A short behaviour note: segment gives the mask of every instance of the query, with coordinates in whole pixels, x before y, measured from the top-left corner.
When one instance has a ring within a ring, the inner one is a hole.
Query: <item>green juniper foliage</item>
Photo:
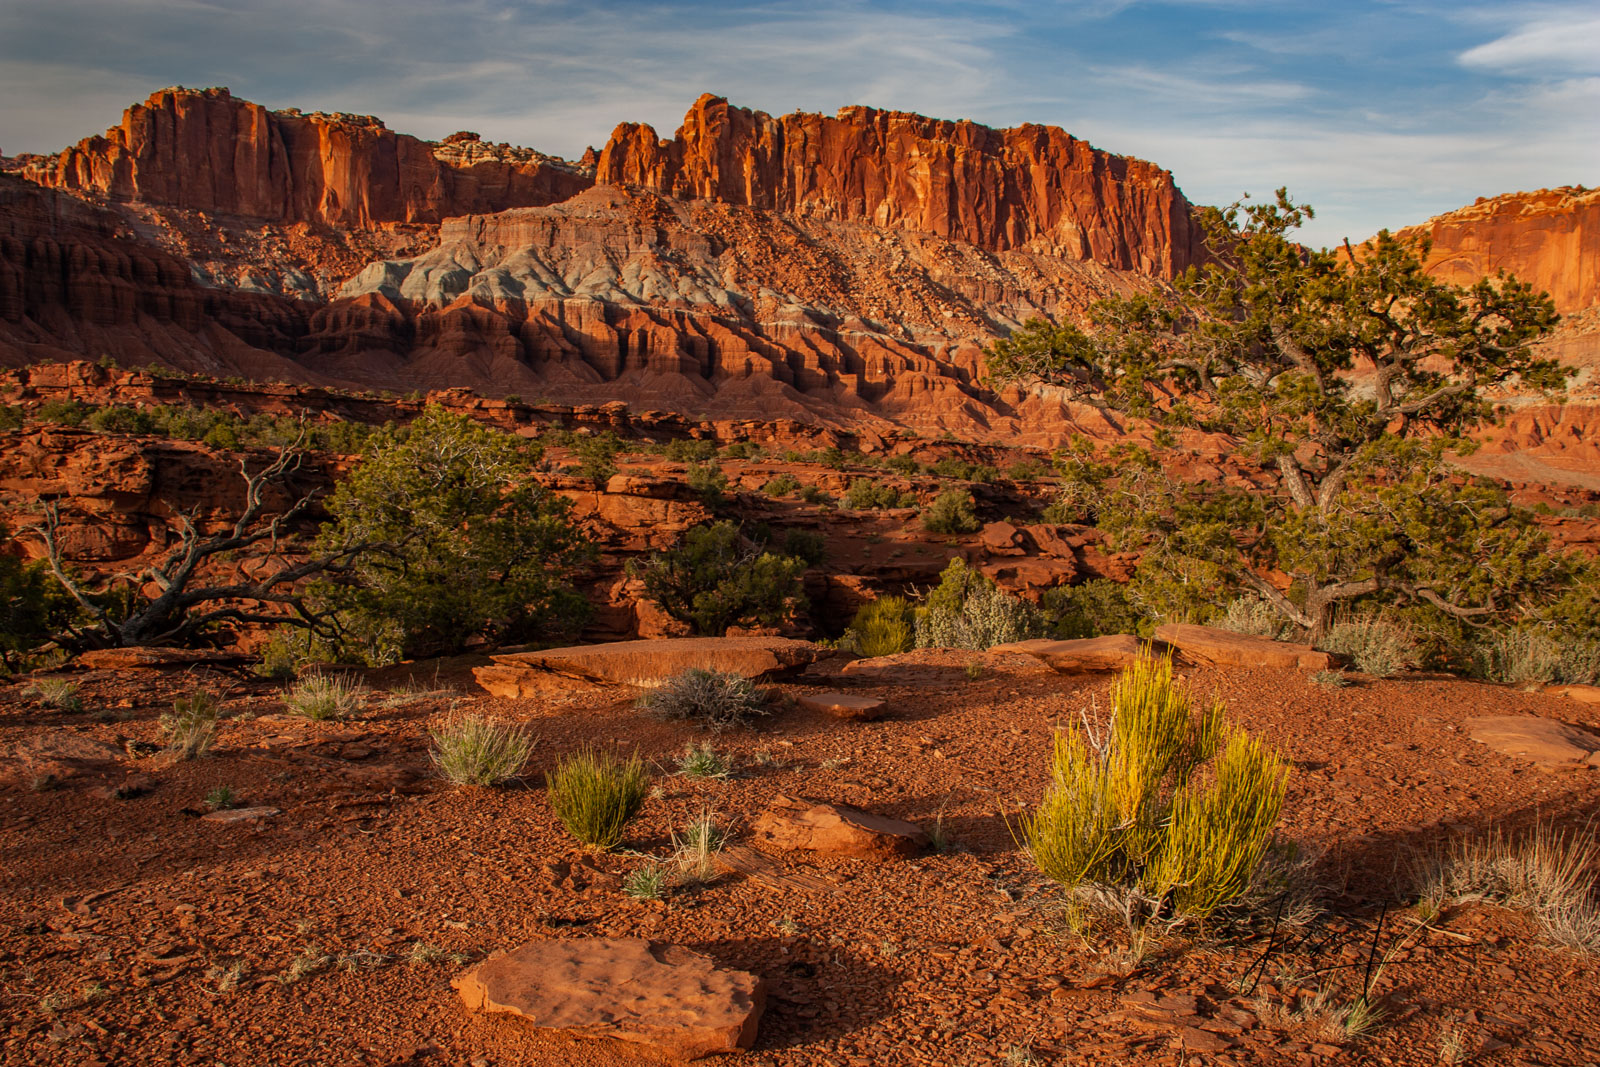
[[[670,616],[691,626],[700,635],[722,636],[731,626],[749,623],[776,625],[807,605],[800,581],[807,564],[803,558],[770,552],[744,536],[738,525],[728,520],[690,528],[678,546],[641,560],[629,560],[628,573],[643,580],[646,596]]]
[[[590,607],[569,580],[594,554],[570,518],[570,502],[525,479],[527,463],[517,439],[477,425],[469,419],[431,406],[405,430],[387,429],[373,437],[361,463],[327,502],[333,519],[318,539],[327,550],[362,542],[381,546],[360,556],[348,578],[321,582],[316,593],[333,609],[348,648],[369,661],[460,651],[473,637],[495,642],[573,631],[586,619]]]
[[[1574,564],[1548,553],[1546,539],[1500,490],[1461,479],[1446,463],[1448,452],[1469,448],[1462,435],[1492,415],[1482,391],[1511,381],[1542,389],[1560,388],[1568,373],[1530,348],[1558,319],[1548,296],[1505,274],[1464,288],[1431,278],[1422,268],[1426,247],[1381,232],[1363,252],[1304,249],[1290,235],[1312,212],[1280,190],[1274,200],[1202,213],[1210,259],[1181,278],[1172,294],[1108,298],[1092,308],[1090,330],[1034,320],[989,350],[992,379],[1054,383],[1167,429],[1191,428],[1230,435],[1264,492],[1220,484],[1178,485],[1155,473],[1157,462],[1108,466],[1073,455],[1070,474],[1112,498],[1095,518],[1114,536],[1146,550],[1146,562],[1166,567],[1181,557],[1213,570],[1192,575],[1199,587],[1219,576],[1226,583],[1209,594],[1213,604],[1243,585],[1320,641],[1340,604],[1363,598],[1422,604],[1448,617],[1481,619],[1513,614],[1529,595],[1567,584]],[[1294,581],[1290,596],[1260,577],[1276,570]],[[1118,507],[1117,496],[1144,498],[1138,508]]]

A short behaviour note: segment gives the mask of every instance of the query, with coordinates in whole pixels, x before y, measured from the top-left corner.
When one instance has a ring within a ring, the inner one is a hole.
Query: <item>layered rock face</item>
[[[1200,237],[1189,206],[1168,172],[1145,161],[1104,153],[1054,127],[1028,125],[1004,130],[864,107],[845,107],[835,117],[797,112],[779,118],[732,106],[720,97],[704,95],[694,104],[672,142],[660,140],[649,125],[619,125],[598,160],[598,182],[637,185],[681,199],[710,199],[813,219],[862,221],[880,227],[933,233],[992,251],[1026,249],[1168,278],[1201,257]]]
[[[835,425],[886,420],[983,436],[1060,433],[1071,418],[1047,395],[991,394],[980,384],[981,346],[999,332],[1033,315],[1074,315],[1099,296],[1153,284],[1140,276],[1031,252],[985,253],[967,244],[917,233],[886,232],[860,222],[809,221],[805,229],[769,212],[708,201],[685,201],[603,185],[560,205],[451,220],[441,228],[439,248],[420,257],[374,263],[344,286],[337,301],[316,315],[304,363],[327,375],[362,378],[380,349],[405,360],[393,373],[424,385],[441,385],[470,372],[509,391],[587,403],[614,400],[750,419],[782,414]]]
[[[1428,237],[1433,244],[1427,262],[1431,273],[1456,284],[1469,284],[1503,269],[1549,293],[1564,316],[1600,303],[1600,189],[1564,187],[1491,197],[1400,231],[1401,235]]]
[[[232,97],[226,89],[188,90],[165,89],[125,111],[122,124],[23,169],[24,176],[46,187],[97,194],[113,201],[138,201],[281,222],[309,221],[333,227],[365,228],[390,223],[435,223],[448,216],[559,202],[593,183],[587,170],[530,150],[491,146],[463,137],[437,146],[387,129],[373,116],[275,111]]]

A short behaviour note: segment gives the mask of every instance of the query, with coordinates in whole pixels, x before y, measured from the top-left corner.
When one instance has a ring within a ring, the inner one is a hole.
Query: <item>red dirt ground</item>
[[[374,673],[367,711],[339,724],[288,718],[274,684],[224,673],[78,673],[85,711],[64,715],[22,696],[23,681],[0,688],[0,753],[47,731],[72,731],[148,752],[173,698],[200,685],[226,691],[227,719],[210,757],[175,764],[159,753],[123,761],[157,781],[152,792],[125,800],[93,795],[94,777],[39,790],[22,780],[0,790],[0,1058],[7,1064],[599,1065],[665,1063],[635,1045],[538,1037],[520,1020],[468,1016],[448,983],[465,962],[409,962],[419,942],[471,960],[538,936],[645,936],[681,943],[767,977],[772,993],[755,1051],[740,1059],[761,1065],[1054,1063],[1435,1065],[1452,1030],[1490,1064],[1592,1064],[1600,1047],[1600,962],[1545,944],[1526,915],[1485,906],[1459,907],[1428,928],[1404,905],[1406,857],[1445,832],[1592,816],[1600,772],[1542,773],[1467,739],[1462,721],[1481,714],[1532,713],[1600,726],[1600,707],[1442,677],[1368,681],[1331,691],[1292,671],[1187,669],[1194,686],[1224,696],[1234,721],[1267,737],[1295,761],[1283,834],[1322,856],[1323,917],[1309,929],[1168,938],[1130,975],[1116,961],[1119,934],[1073,935],[1062,921],[1059,891],[1033,871],[1004,818],[1041,794],[1053,726],[1106,706],[1110,675],[1060,676],[1022,657],[930,651],[840,676],[841,659],[821,662],[783,688],[840,687],[885,696],[893,714],[876,724],[845,724],[790,706],[751,729],[713,738],[734,760],[735,778],[702,783],[668,775],[694,729],[641,717],[628,690],[563,685],[541,700],[501,701],[481,695],[462,660],[411,668],[417,683],[450,692],[389,701],[406,672]],[[733,874],[646,904],[621,893],[620,876],[670,847],[670,833],[707,805],[738,825],[779,792],[862,806],[929,825],[940,815],[957,849],[898,864],[786,854],[779,863],[835,882],[838,891],[775,890]],[[586,859],[551,816],[541,772],[586,742],[635,749],[656,764],[658,786],[621,852]],[[524,784],[500,791],[453,787],[430,775],[428,727],[455,707],[526,719],[540,740]],[[1372,1037],[1340,1048],[1271,1012],[1331,987],[1353,995],[1374,941],[1390,959],[1375,987],[1393,1014]],[[200,821],[205,793],[220,785],[283,814],[253,825]],[[282,980],[308,944],[344,962],[296,981]],[[1163,1022],[1139,1005],[1146,990],[1175,1010]],[[224,970],[241,965],[236,990],[220,992]]]

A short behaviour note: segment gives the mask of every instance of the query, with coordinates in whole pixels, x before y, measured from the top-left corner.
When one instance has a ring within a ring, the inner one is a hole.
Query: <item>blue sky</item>
[[[1005,126],[1030,121],[1058,125],[1106,150],[1141,156],[1170,169],[1191,200],[1213,204],[1284,185],[1319,211],[1305,238],[1320,244],[1403,225],[1495,193],[1600,180],[1600,3],[1415,2],[1265,3],[1237,0],[1144,3],[1131,0],[995,0],[991,2],[804,2],[640,3],[611,0],[2,0],[0,21],[0,152],[49,151],[113,124],[124,106],[166,85],[221,85],[268,106],[375,113],[397,130],[435,138],[461,128],[570,157],[603,140],[620,120],[647,121],[668,137],[691,101],[706,90],[772,113],[866,104]]]

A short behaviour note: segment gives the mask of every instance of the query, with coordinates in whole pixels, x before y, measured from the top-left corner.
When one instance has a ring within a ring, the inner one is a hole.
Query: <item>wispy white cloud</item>
[[[1542,8],[1536,5],[1524,9],[1525,17],[1508,33],[1462,52],[1458,60],[1466,67],[1547,77],[1571,74],[1600,74],[1600,12],[1591,3],[1578,7]]]

